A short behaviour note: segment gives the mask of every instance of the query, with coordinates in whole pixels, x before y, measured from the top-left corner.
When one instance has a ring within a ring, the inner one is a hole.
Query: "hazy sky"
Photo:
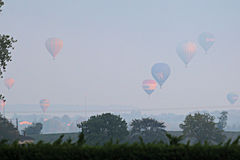
[[[4,77],[13,77],[16,81],[14,86],[9,92],[5,87],[1,79],[1,91],[5,94],[9,104],[38,104],[40,99],[47,98],[53,104],[75,104],[82,105],[86,95],[88,105],[126,105],[138,108],[159,108],[194,107],[205,106],[228,105],[226,94],[233,91],[240,94],[240,76],[239,72],[240,64],[240,0],[224,0],[178,0],[172,1],[166,0],[35,0],[5,0],[5,5],[0,16],[0,23],[1,33],[12,35],[18,41],[13,52],[13,61],[9,64]],[[206,56],[199,46],[197,55],[193,58],[187,69],[177,55],[176,47],[179,42],[186,40],[192,40],[196,42],[199,34],[206,31],[213,33],[217,41]],[[150,98],[141,87],[143,79],[152,79],[151,66],[158,62],[168,63],[172,71],[170,76],[161,89],[157,89]],[[45,47],[45,41],[50,37],[60,37],[64,43],[63,48],[54,61]]]

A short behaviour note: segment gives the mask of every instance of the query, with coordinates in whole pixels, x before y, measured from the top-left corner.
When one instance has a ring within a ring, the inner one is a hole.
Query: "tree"
[[[60,120],[62,119],[58,117],[54,117],[50,119],[47,119],[49,120],[43,122],[43,132],[46,133],[57,133],[66,132],[67,130],[67,125],[63,125],[65,124]]]
[[[13,38],[8,35],[4,35],[0,34],[0,77],[3,78],[2,74],[6,71],[6,69],[7,63],[11,61],[11,50],[14,49],[13,44],[14,43],[17,41],[13,39]],[[2,11],[1,8],[4,4],[5,3],[1,0],[0,1],[0,12]],[[0,94],[0,99],[4,99],[4,96]]]
[[[132,141],[136,141],[140,138],[138,137],[142,137],[143,141],[146,143],[157,141],[160,141],[167,142],[166,132],[164,122],[158,122],[157,120],[150,118],[145,118],[141,119],[136,119],[131,122],[130,126],[132,127],[130,131],[130,140]]]
[[[87,121],[81,122],[81,124],[78,124],[78,126],[82,131],[86,138],[86,142],[89,144],[102,144],[112,139],[113,141],[118,140],[120,141],[125,139],[128,134],[127,128],[127,124],[125,120],[123,120],[120,116],[114,115],[110,113],[106,113],[104,114],[95,116],[91,116]]]
[[[185,137],[190,139],[196,142],[205,143],[203,142],[207,141],[211,143],[219,143],[224,141],[225,137],[223,134],[223,130],[217,128],[217,124],[214,122],[215,118],[215,117],[207,113],[202,114],[200,113],[195,113],[194,115],[188,114],[190,115],[187,115],[184,121],[184,123],[179,125],[182,130],[183,128],[183,134]]]
[[[0,13],[2,11],[1,8],[4,4],[5,3],[1,0],[0,1]]]
[[[227,118],[228,111],[227,113],[227,111],[223,111],[222,113],[221,111],[221,115],[222,116],[218,117],[219,121],[217,124],[217,129],[218,127],[221,131],[222,130],[226,127],[227,123],[228,116]]]
[[[25,128],[23,132],[25,133],[23,134],[29,135],[33,135],[40,134],[43,127],[42,123],[33,123],[32,125],[27,127],[28,128]]]
[[[13,141],[19,138],[20,136],[20,135],[16,127],[9,121],[0,114],[0,140],[5,139],[12,141]]]

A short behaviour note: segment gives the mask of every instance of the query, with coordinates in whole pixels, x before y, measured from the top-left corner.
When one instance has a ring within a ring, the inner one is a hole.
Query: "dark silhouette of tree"
[[[142,140],[146,143],[157,141],[167,142],[166,132],[164,122],[160,122],[154,119],[150,118],[145,118],[141,119],[136,119],[131,122],[130,126],[132,127],[130,131],[130,141],[138,141],[140,136],[141,138],[142,136]]]
[[[221,131],[222,130],[226,127],[228,118],[227,116],[228,112],[227,111],[223,111],[222,113],[221,111],[221,115],[222,116],[218,117],[219,121],[217,124],[217,129],[218,127]]]
[[[13,43],[17,41],[15,40],[11,37],[8,35],[6,35],[0,34],[0,77],[3,78],[2,74],[3,74],[6,70],[7,63],[11,61],[11,50],[14,49],[13,44]],[[18,137],[20,136],[18,131],[17,128],[16,129],[12,123],[11,123],[5,118],[0,115],[0,139],[4,139],[13,140],[20,138]],[[1,0],[0,1],[0,12],[2,11],[1,9],[4,4],[5,3]],[[0,99],[4,100],[4,97],[1,93],[0,95]]]
[[[82,132],[85,136],[86,139],[86,143],[91,144],[102,144],[110,140],[111,139],[114,141],[118,140],[120,141],[124,140],[127,136],[128,134],[127,125],[126,121],[121,118],[120,116],[114,115],[110,113],[106,113],[104,114],[95,116],[91,116],[87,121],[82,122],[82,123],[77,125],[82,131]]]
[[[1,8],[4,4],[5,3],[1,0],[0,1],[0,13],[2,11]]]
[[[222,130],[217,127],[217,123],[214,122],[215,118],[215,117],[207,113],[202,113],[204,114],[198,113],[193,114],[195,115],[190,115],[192,114],[187,115],[184,121],[184,123],[179,125],[182,130],[183,128],[183,133],[185,137],[190,139],[194,141],[195,142],[199,142],[203,144],[206,141],[210,143],[220,143],[224,141],[225,137],[223,134],[223,130]]]
[[[42,123],[33,123],[32,125],[27,127],[28,128],[25,128],[23,132],[24,132],[25,135],[33,135],[40,134],[43,127]]]
[[[3,140],[1,139],[6,139],[10,141],[13,141],[19,138],[20,136],[19,132],[15,126],[8,120],[5,118],[0,114],[0,139]]]
[[[11,37],[8,35],[6,35],[0,34],[0,77],[3,78],[2,75],[4,71],[5,73],[6,69],[7,63],[11,61],[11,50],[14,49],[13,44],[13,43],[17,41],[15,40]],[[0,12],[2,11],[1,8],[4,4],[5,3],[1,0],[0,1]],[[4,96],[0,94],[0,99],[4,99]]]

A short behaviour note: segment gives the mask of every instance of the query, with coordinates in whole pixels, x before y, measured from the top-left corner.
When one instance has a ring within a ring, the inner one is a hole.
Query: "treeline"
[[[114,142],[124,143],[126,142],[130,143],[139,142],[139,137],[141,137],[144,143],[151,143],[156,141],[160,141],[164,143],[168,143],[167,132],[165,129],[166,127],[164,123],[151,118],[145,118],[132,120],[131,124],[127,124],[125,120],[120,117],[120,116],[109,113],[99,115],[90,117],[87,121],[82,122],[77,125],[86,138],[86,143],[90,145],[103,144],[110,140],[110,139]],[[183,131],[183,135],[182,137],[184,141],[190,140],[192,144],[199,142],[203,144],[206,140],[208,143],[215,144],[220,143],[225,141],[224,129],[227,123],[227,112],[222,112],[220,117],[217,119],[213,116],[207,113],[196,113],[192,115],[191,114],[187,115],[184,121],[179,126]]]
[[[111,141],[107,142],[102,145],[89,146],[85,144],[84,134],[80,134],[78,141],[73,144],[70,139],[66,142],[62,142],[63,135],[57,140],[53,143],[44,143],[40,141],[36,144],[25,144],[21,145],[16,142],[10,145],[5,143],[7,141],[0,141],[0,154],[1,160],[19,159],[30,160],[61,160],[65,159],[70,160],[77,160],[75,159],[84,160],[128,160],[194,160],[232,160],[239,159],[240,153],[239,137],[232,143],[229,141],[223,144],[211,145],[206,142],[203,144],[199,143],[192,145],[188,144],[183,144],[179,143],[182,137],[174,137],[167,135],[169,140],[169,144],[164,143],[160,142],[148,143],[144,143],[140,137],[140,143],[127,144],[129,143],[120,144],[114,143]]]
[[[160,122],[154,119],[150,118],[134,119],[131,123],[127,124],[125,120],[120,116],[109,113],[105,113],[100,115],[92,116],[86,121],[77,124],[77,127],[79,127],[79,131],[85,135],[86,143],[90,145],[103,144],[107,142],[111,139],[115,144],[115,142],[122,143],[128,142],[129,143],[139,142],[139,137],[141,137],[144,143],[149,143],[157,141],[160,141],[164,143],[169,143],[166,135],[167,131],[165,129],[166,127],[164,122]],[[207,113],[196,113],[192,115],[191,114],[187,115],[184,121],[179,126],[183,131],[183,142],[191,141],[191,144],[201,142],[199,143],[203,143],[206,141],[213,144],[224,142],[226,137],[223,133],[223,130],[227,123],[227,112],[222,112],[220,117],[217,119],[213,116]],[[8,120],[4,118],[0,115],[0,124],[2,124],[0,127],[0,139],[7,139],[12,141],[18,139],[19,139],[19,132]],[[35,134],[40,134],[42,127],[42,123],[36,123],[26,128],[22,133],[27,136]],[[25,139],[22,136],[21,139]]]
[[[13,141],[17,139],[20,139],[20,135],[18,130],[17,129],[12,123],[13,122],[11,122],[0,114],[0,140],[3,139],[7,139],[9,141]]]

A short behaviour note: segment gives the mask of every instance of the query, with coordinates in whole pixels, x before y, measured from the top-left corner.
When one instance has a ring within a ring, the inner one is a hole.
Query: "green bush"
[[[27,144],[21,145],[16,142],[10,145],[6,144],[6,141],[0,141],[0,160],[13,160],[11,159],[19,160],[235,160],[239,159],[240,155],[240,146],[238,142],[239,138],[232,143],[221,144],[217,145],[211,145],[207,143],[201,144],[200,143],[193,145],[185,144],[181,144],[177,142],[182,138],[170,137],[169,136],[171,144],[157,143],[152,143],[144,144],[143,142],[131,144],[113,144],[111,141],[101,146],[92,146],[86,145],[83,135],[81,134],[78,141],[74,143],[70,140],[63,142],[61,141],[63,137],[60,137],[58,140],[51,144],[49,143],[38,142],[37,144]]]

